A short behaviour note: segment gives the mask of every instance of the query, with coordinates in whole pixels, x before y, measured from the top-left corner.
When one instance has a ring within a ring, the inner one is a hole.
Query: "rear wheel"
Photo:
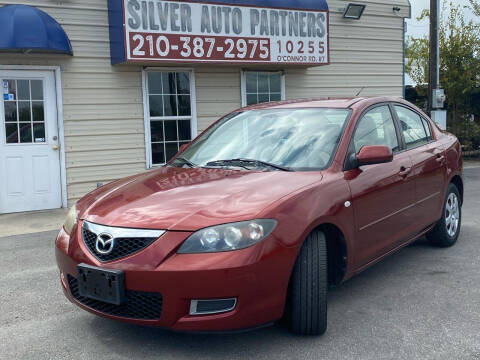
[[[450,183],[447,192],[443,209],[442,217],[431,231],[427,234],[427,238],[433,245],[441,247],[448,247],[455,244],[459,236],[461,224],[461,200],[459,192],[457,188],[454,184]]]
[[[298,256],[293,270],[291,282],[290,301],[290,324],[292,332],[304,335],[321,335],[326,331],[327,325],[327,290],[328,286],[327,267],[327,254],[326,239],[324,233],[320,231],[315,231],[308,236],[303,245]]]

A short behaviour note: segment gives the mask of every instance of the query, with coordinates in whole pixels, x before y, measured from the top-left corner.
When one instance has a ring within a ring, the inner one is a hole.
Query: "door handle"
[[[59,146],[57,145],[55,145],[51,148],[55,151],[58,151],[59,150]]]
[[[437,155],[436,161],[439,163],[443,164],[445,159],[445,156],[443,155]]]
[[[398,173],[401,177],[405,178],[409,175],[411,171],[411,167],[405,168],[407,167],[401,167],[400,172]]]

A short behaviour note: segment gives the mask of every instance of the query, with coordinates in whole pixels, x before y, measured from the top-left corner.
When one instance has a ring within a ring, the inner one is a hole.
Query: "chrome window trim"
[[[83,221],[82,228],[92,232],[97,235],[104,233],[110,234],[114,239],[117,238],[158,238],[163,235],[167,231],[163,230],[151,230],[145,229],[127,228],[107,226],[93,223],[87,221]]]

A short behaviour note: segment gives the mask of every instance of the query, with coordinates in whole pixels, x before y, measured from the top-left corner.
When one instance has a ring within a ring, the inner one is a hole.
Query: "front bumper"
[[[177,254],[176,249],[191,234],[184,232],[168,232],[148,247],[134,255],[105,264],[100,263],[87,249],[80,237],[80,224],[74,228],[71,238],[61,229],[56,241],[56,259],[60,272],[63,291],[69,300],[80,307],[97,315],[131,323],[163,327],[181,331],[216,331],[235,330],[254,327],[275,321],[282,316],[290,274],[296,255],[295,249],[283,247],[275,238],[273,234],[255,246],[245,249],[231,252],[204,254]],[[145,319],[138,315],[143,313],[120,312],[84,301],[76,296],[72,281],[77,275],[77,266],[80,263],[112,269],[124,270],[126,292],[161,295],[141,303],[144,307],[161,301],[159,318]],[[221,299],[223,298],[237,298],[237,303],[233,310],[219,314],[195,316],[189,315],[191,300],[198,299]]]

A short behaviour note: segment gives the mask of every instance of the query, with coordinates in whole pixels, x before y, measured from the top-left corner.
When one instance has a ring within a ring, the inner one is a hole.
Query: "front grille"
[[[80,296],[78,288],[78,283],[77,279],[70,275],[68,275],[68,281],[71,293],[76,300],[82,304],[92,309],[109,315],[132,319],[152,320],[156,320],[161,316],[162,308],[162,295],[159,293],[155,293],[125,290],[125,302],[120,305],[116,305]]]
[[[102,262],[106,262],[111,261],[128,256],[137,252],[145,248],[154,242],[158,238],[115,238],[113,250],[108,254],[101,254],[96,251],[96,244],[97,234],[94,233],[85,228],[82,228],[82,236],[84,243],[92,255]]]

